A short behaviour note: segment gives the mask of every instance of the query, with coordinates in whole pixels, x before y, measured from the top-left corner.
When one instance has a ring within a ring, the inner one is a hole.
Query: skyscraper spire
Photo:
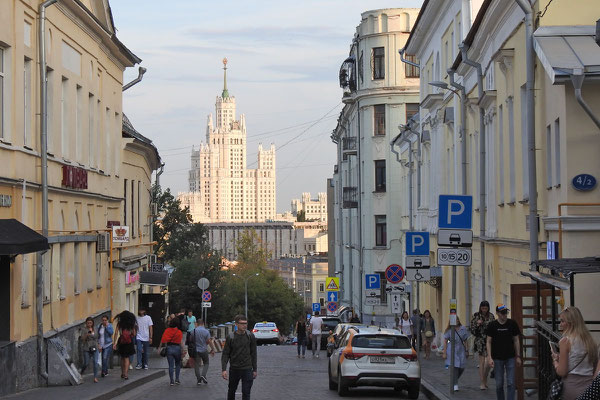
[[[223,62],[224,68],[223,66],[224,72],[224,87],[221,98],[229,98],[229,95],[227,87],[227,73],[226,75],[227,67],[227,63],[228,61],[226,57],[225,59],[224,57]]]

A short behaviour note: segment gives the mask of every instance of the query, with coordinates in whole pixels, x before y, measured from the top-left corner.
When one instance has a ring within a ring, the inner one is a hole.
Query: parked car
[[[367,327],[367,325],[360,323],[351,323],[347,322],[345,323],[341,323],[337,325],[334,331],[334,336],[336,340],[336,345],[338,344],[340,339],[342,338],[344,334],[349,328],[354,327],[360,328],[361,327]]]
[[[270,343],[280,345],[279,330],[274,322],[268,322],[264,321],[255,324],[252,331],[256,338],[257,344],[261,344]]]
[[[330,330],[334,332],[338,324],[340,324],[340,318],[336,316],[326,316],[321,318],[323,319],[323,323],[321,329],[321,345],[320,347],[323,351],[326,347],[327,343],[327,339]],[[312,341],[308,339],[307,349],[312,350]],[[307,324],[307,334],[309,334],[308,327],[309,321]]]
[[[350,387],[367,386],[375,386],[392,387],[398,391],[406,389],[411,400],[419,397],[421,373],[420,366],[416,352],[411,346],[409,338],[396,329],[388,329],[371,326],[367,327],[360,326],[348,328],[334,349],[328,363],[329,387],[332,391],[337,389],[339,396],[347,395]]]

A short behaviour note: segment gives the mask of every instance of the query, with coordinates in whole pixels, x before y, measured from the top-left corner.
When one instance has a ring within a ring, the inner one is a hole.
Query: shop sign
[[[124,243],[129,242],[130,235],[129,230],[129,226],[114,226],[112,227],[113,231],[113,243]]]
[[[87,189],[88,187],[87,170],[78,167],[67,165],[62,165],[62,186],[75,189]]]
[[[11,207],[12,205],[12,197],[13,196],[9,195],[0,194],[0,207]]]
[[[107,221],[107,223],[106,227],[108,228],[112,228],[114,226],[118,226],[120,225],[120,221],[109,221],[111,220]]]
[[[139,281],[140,277],[141,276],[137,273],[128,271],[126,273],[126,284],[128,284],[128,285]]]

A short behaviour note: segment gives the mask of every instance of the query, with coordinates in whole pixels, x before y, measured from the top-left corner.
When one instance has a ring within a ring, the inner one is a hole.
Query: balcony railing
[[[343,208],[357,208],[358,206],[358,188],[356,187],[344,187],[343,190]]]
[[[345,154],[352,154],[356,155],[357,153],[357,138],[355,137],[345,137],[343,138],[342,139],[342,149]]]

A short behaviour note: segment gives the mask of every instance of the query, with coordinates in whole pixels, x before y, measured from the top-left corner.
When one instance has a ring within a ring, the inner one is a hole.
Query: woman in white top
[[[413,324],[411,320],[409,318],[408,312],[404,311],[401,317],[399,324],[399,328],[403,334],[407,336],[410,342],[411,341],[412,343],[412,328]]]
[[[553,353],[554,367],[557,373],[562,379],[563,383],[562,400],[575,400],[592,382],[596,365],[598,361],[598,357],[596,344],[586,326],[580,310],[575,307],[568,307],[559,315],[560,321],[560,326],[563,336],[559,343],[559,354]]]

